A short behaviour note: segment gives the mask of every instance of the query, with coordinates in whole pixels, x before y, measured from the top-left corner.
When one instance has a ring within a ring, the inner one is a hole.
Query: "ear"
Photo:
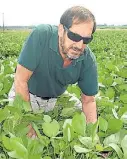
[[[58,33],[59,37],[62,37],[64,32],[64,29],[62,24],[59,24],[58,29]]]

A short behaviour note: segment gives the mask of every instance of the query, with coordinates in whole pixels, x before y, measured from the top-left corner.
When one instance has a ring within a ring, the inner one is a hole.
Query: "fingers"
[[[34,135],[30,138],[35,139],[37,139],[37,137],[38,136]]]
[[[28,137],[33,139],[37,138],[37,135],[31,124],[28,125],[29,130],[27,135]]]

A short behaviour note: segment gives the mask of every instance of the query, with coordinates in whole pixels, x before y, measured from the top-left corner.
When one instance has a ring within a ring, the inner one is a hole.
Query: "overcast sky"
[[[59,24],[59,20],[62,14],[67,8],[72,6],[75,5],[82,5],[87,8],[90,9],[95,16],[98,25],[99,24],[105,24],[103,23],[109,24],[113,24],[118,25],[127,24],[127,0],[0,0],[0,26],[2,26],[2,13],[4,13],[5,26],[6,25],[37,25],[42,23],[55,24],[55,25]]]

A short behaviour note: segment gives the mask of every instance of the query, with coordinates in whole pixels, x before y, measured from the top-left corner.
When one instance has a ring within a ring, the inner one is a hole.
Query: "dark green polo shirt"
[[[29,91],[34,94],[38,96],[47,97],[56,97],[62,94],[66,89],[68,85],[69,84],[73,84],[77,82],[80,88],[83,93],[90,96],[93,95],[97,94],[98,90],[97,71],[96,62],[95,57],[91,51],[87,46],[85,50],[84,54],[77,59],[73,60],[72,64],[71,64],[65,68],[64,66],[63,68],[63,60],[59,52],[58,47],[58,28],[57,26],[45,25],[44,24],[36,27],[31,33],[25,42],[22,50],[18,60],[18,63],[28,69],[32,71],[33,71],[33,73],[29,81],[28,82]]]

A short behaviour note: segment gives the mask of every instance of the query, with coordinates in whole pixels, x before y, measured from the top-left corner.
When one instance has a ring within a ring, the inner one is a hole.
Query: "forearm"
[[[86,117],[87,123],[91,123],[89,122],[95,123],[97,120],[97,113],[96,102],[94,98],[92,99],[94,100],[87,101],[83,99],[82,102],[82,109]]]
[[[20,82],[16,80],[15,79],[14,85],[15,83],[15,92],[16,94],[20,94],[23,99],[24,100],[29,102],[30,100],[29,92],[28,87],[28,86],[27,82],[21,82],[20,80]]]

